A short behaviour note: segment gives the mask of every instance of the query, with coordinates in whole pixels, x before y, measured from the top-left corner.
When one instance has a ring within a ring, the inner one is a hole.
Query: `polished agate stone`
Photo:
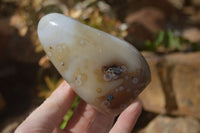
[[[130,104],[149,83],[151,78],[149,68],[143,56],[130,44],[118,38],[99,30],[90,27],[62,14],[53,13],[45,16],[40,20],[38,27],[38,33],[39,39],[44,49],[51,61],[65,80],[69,83],[73,90],[85,101],[101,112],[108,114],[117,115]]]

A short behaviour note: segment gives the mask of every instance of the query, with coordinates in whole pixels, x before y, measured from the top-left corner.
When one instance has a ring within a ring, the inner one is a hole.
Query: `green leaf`
[[[61,122],[60,128],[63,129],[66,127],[67,123],[71,117],[73,113],[73,110],[71,108],[66,114],[63,119],[62,124]]]
[[[162,44],[164,40],[165,34],[166,33],[162,30],[161,30],[158,35],[155,41],[155,45],[158,46]]]
[[[178,50],[181,50],[181,42],[179,37],[175,37],[173,41],[172,47]]]
[[[63,119],[62,124],[61,122],[60,128],[63,129],[65,128],[69,120],[73,114],[74,110],[77,106],[80,100],[80,98],[81,97],[77,96],[70,108],[70,111],[69,109]]]
[[[155,51],[156,50],[156,46],[149,40],[146,40],[145,45],[145,49],[151,51]]]
[[[166,43],[164,44],[165,48],[168,48],[173,45],[174,37],[174,32],[173,34],[172,30],[168,30],[166,36],[167,34],[166,39]]]

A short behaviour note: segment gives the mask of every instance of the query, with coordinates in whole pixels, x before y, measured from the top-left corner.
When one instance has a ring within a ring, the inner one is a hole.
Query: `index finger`
[[[17,131],[21,130],[24,132],[41,132],[45,133],[47,132],[51,132],[55,129],[54,128],[58,127],[63,118],[67,111],[70,107],[74,100],[76,96],[76,95],[67,83],[64,81],[52,94],[48,99],[34,111],[31,114],[18,128]]]

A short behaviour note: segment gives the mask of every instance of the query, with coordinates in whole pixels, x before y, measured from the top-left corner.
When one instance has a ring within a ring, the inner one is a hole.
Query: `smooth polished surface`
[[[140,53],[130,44],[118,38],[96,29],[92,28],[69,17],[57,13],[53,13],[43,17],[40,21],[38,27],[38,33],[40,41],[45,51],[52,62],[63,77],[71,86],[76,93],[84,100],[88,103],[92,105],[98,110],[105,113],[116,115],[118,114],[132,102],[143,89],[147,86],[151,79],[149,67]]]

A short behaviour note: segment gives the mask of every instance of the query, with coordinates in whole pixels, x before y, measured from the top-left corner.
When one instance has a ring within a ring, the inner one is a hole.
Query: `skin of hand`
[[[106,115],[101,113],[97,111],[90,105],[81,100],[74,112],[66,127],[63,130],[59,128],[63,118],[67,111],[70,107],[75,99],[76,95],[69,85],[65,81],[51,94],[52,95],[48,98],[36,109],[21,123],[15,131],[15,133],[131,133],[132,130],[141,112],[142,108],[141,102],[137,99],[124,110],[119,116],[117,120],[113,126],[113,124],[115,117],[110,115]]]

